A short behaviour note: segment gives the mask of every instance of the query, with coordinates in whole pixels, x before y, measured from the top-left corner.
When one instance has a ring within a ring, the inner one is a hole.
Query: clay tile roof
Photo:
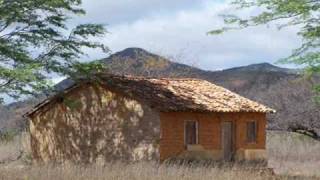
[[[272,113],[276,111],[263,105],[243,97],[224,88],[216,85],[204,80],[188,78],[148,78],[129,76],[120,76],[105,74],[100,74],[99,77],[102,81],[103,85],[110,89],[144,102],[148,104],[151,107],[165,112],[174,111],[210,112],[251,112]],[[39,104],[25,115],[29,115],[36,111],[49,102],[55,97],[52,97]],[[70,87],[64,91],[69,91],[74,88]]]
[[[175,79],[171,78],[162,78],[158,79],[127,76],[112,76],[107,75],[101,76],[106,86],[113,88],[121,92],[124,92],[140,99],[146,102],[151,106],[157,108],[161,111],[192,111],[205,112],[203,111],[212,112],[259,112],[270,113],[275,112],[275,110],[243,97],[224,88],[216,85],[204,80],[187,78],[179,78]]]

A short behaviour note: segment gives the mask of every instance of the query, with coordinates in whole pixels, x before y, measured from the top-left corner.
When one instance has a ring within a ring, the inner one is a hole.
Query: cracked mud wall
[[[31,144],[33,157],[36,161],[45,162],[61,162],[65,161],[89,163],[100,161],[104,162],[115,160],[133,161],[144,160],[154,160],[159,158],[158,148],[160,135],[159,130],[160,122],[159,117],[159,113],[133,99],[127,97],[97,85],[83,85],[64,95],[64,97],[57,99],[35,114],[31,118],[30,124]]]

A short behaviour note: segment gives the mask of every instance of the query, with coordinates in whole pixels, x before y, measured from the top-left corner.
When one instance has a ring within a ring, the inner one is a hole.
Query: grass
[[[127,164],[119,162],[109,163],[104,166],[93,165],[85,166],[66,164],[58,166],[48,165],[30,165],[27,157],[28,153],[25,153],[24,157],[18,160],[0,165],[0,179],[18,179],[27,180],[48,179],[46,180],[63,179],[77,180],[92,179],[96,180],[105,179],[118,179],[147,180],[151,179],[162,180],[178,180],[182,179],[191,180],[214,179],[218,180],[223,179],[253,179],[257,180],[262,179],[320,179],[320,172],[318,172],[320,168],[320,142],[314,140],[306,136],[294,133],[278,132],[268,132],[267,141],[269,160],[269,166],[274,168],[278,176],[264,171],[256,170],[260,167],[252,166],[248,167],[240,164],[193,164],[189,165],[159,164],[155,162],[143,162]],[[13,141],[0,145],[0,161],[9,157],[14,157],[25,145],[20,142],[25,142],[21,135]]]
[[[290,132],[268,132],[267,139],[267,146],[269,161],[269,166],[273,168],[277,174],[305,175],[312,176],[319,176],[319,180],[320,178],[320,141],[315,140],[306,135]]]
[[[274,179],[277,177],[270,175],[255,171],[242,171],[234,167],[219,167],[192,165],[187,166],[175,165],[158,165],[157,163],[147,162],[141,162],[139,163],[130,164],[118,163],[108,164],[104,167],[98,166],[93,166],[87,167],[71,165],[58,166],[34,166],[20,170],[10,169],[4,171],[0,169],[0,175],[4,179],[45,179],[49,180],[58,179],[79,180],[90,179],[116,179],[147,180],[151,179],[160,180],[177,180],[181,179],[190,180],[213,179],[221,180],[228,179]]]

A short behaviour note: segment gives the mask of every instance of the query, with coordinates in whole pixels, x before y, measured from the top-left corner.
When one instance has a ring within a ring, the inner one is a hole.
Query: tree
[[[103,44],[97,41],[91,41],[92,37],[99,37],[104,35],[106,31],[102,24],[81,24],[71,28],[67,26],[67,22],[73,16],[86,14],[84,10],[80,7],[82,0],[0,0],[0,94],[6,94],[17,99],[21,94],[34,94],[50,86],[48,79],[50,75],[54,74],[74,76],[80,72],[88,72],[101,66],[99,64],[91,63],[81,63],[78,61],[81,56],[85,55],[84,48],[99,49],[104,52],[108,52],[108,48]]]
[[[298,35],[302,37],[303,41],[302,45],[297,49],[295,49],[291,55],[281,60],[281,62],[288,63],[292,63],[305,66],[307,71],[311,74],[320,72],[320,4],[320,0],[233,0],[230,4],[240,11],[252,8],[258,8],[259,13],[256,15],[248,17],[240,17],[234,14],[228,14],[222,15],[226,26],[221,28],[210,31],[209,34],[218,34],[235,29],[242,29],[254,26],[269,24],[276,24],[279,29],[291,26],[295,26],[299,28]],[[320,91],[320,87],[316,88]]]

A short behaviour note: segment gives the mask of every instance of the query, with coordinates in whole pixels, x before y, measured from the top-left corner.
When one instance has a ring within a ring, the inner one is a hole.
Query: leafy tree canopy
[[[222,15],[225,23],[225,27],[207,32],[210,34],[220,34],[227,31],[237,29],[242,29],[254,26],[269,24],[276,24],[279,29],[291,26],[296,26],[299,30],[298,35],[302,37],[303,41],[302,46],[292,51],[294,52],[288,57],[281,60],[280,62],[289,63],[293,63],[298,65],[302,65],[306,67],[307,72],[312,73],[320,73],[320,50],[319,52],[320,44],[320,0],[233,0],[230,4],[240,11],[254,8],[258,8],[258,13],[255,15],[247,17],[243,17],[232,14],[226,14]]]
[[[76,26],[71,29],[67,26],[67,21],[76,15],[84,15],[85,11],[80,6],[82,0],[0,0],[0,94],[5,94],[17,98],[23,94],[33,94],[49,87],[48,76],[52,74],[66,75],[74,77],[80,72],[88,72],[94,69],[100,68],[99,64],[89,63],[85,64],[78,61],[81,56],[85,55],[83,49],[99,49],[104,52],[108,52],[108,48],[103,44],[97,41],[91,41],[92,37],[98,37],[103,36],[106,32],[105,28],[99,24],[81,24]]]

